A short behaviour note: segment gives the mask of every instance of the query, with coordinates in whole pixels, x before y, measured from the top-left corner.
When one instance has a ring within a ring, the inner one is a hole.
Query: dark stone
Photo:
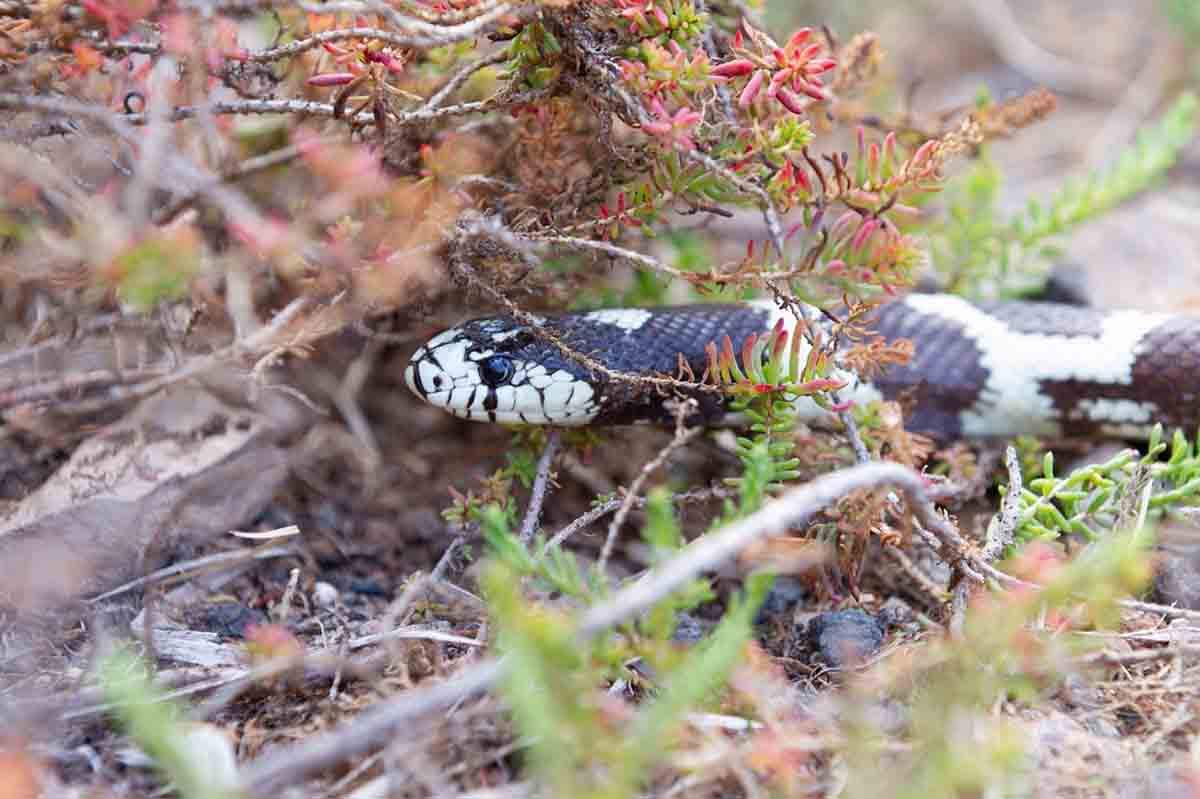
[[[220,602],[203,606],[199,611],[200,618],[195,622],[197,628],[228,637],[243,638],[247,628],[254,625],[262,625],[268,623],[268,618],[263,611],[250,608],[235,602]]]
[[[1159,603],[1193,610],[1200,609],[1200,553],[1184,547],[1178,549],[1165,547],[1156,553],[1153,592],[1153,600]]]
[[[877,615],[877,619],[884,629],[905,628],[913,628],[914,633],[919,627],[916,614],[912,607],[897,597],[892,597],[885,601]]]
[[[1053,266],[1047,280],[1039,295],[1029,298],[1035,301],[1050,302],[1085,307],[1093,305],[1091,288],[1088,283],[1089,275],[1086,269],[1078,263],[1062,262]]]
[[[832,668],[841,669],[852,667],[875,654],[882,646],[885,630],[883,623],[863,610],[858,608],[821,613],[808,622],[805,636],[816,657]]]
[[[390,594],[380,581],[374,578],[352,578],[347,583],[344,589],[356,594],[368,596],[387,596]]]
[[[771,589],[760,608],[756,617],[755,623],[760,625],[766,623],[771,619],[791,612],[795,605],[804,599],[806,592],[803,584],[799,579],[789,576],[778,576],[775,580]]]
[[[674,642],[690,646],[696,644],[704,637],[706,630],[702,623],[691,614],[681,613],[677,617],[675,630],[671,638]]]

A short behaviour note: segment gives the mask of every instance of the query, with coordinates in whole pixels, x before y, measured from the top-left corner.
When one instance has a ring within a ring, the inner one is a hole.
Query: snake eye
[[[491,356],[481,361],[478,366],[481,378],[488,386],[496,387],[509,381],[514,374],[514,365],[509,358],[502,356]]]

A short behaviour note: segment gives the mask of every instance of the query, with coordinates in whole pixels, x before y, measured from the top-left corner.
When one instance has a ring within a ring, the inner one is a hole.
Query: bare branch
[[[469,21],[453,26],[438,26],[420,20],[394,15],[398,26],[413,35],[405,35],[378,28],[360,27],[339,29],[322,32],[278,47],[257,51],[250,51],[244,55],[245,60],[262,63],[288,58],[328,43],[353,39],[382,41],[399,48],[433,48],[472,38],[480,33],[491,23],[513,11],[512,4],[503,3]],[[325,9],[320,13],[330,13]]]
[[[1005,450],[1005,463],[1009,480],[1009,484],[1002,502],[1000,512],[989,526],[986,543],[981,552],[981,557],[988,562],[996,560],[1013,541],[1019,520],[1021,493],[1023,489],[1020,465],[1015,448],[1010,445]]]
[[[644,465],[626,493],[609,527],[607,535],[597,563],[598,569],[603,572],[611,555],[619,531],[647,479],[663,465],[675,452],[689,443],[704,429],[700,427],[686,428],[684,422],[690,410],[694,405],[694,401],[690,403],[681,403],[676,414],[676,427],[673,439],[652,459]]]
[[[590,249],[608,254],[673,278],[689,279],[696,276],[692,273],[688,273],[670,266],[652,256],[604,241],[568,236],[544,235],[525,236],[529,240],[549,244],[553,244],[582,249]]]
[[[465,84],[471,77],[479,71],[495,64],[502,63],[508,58],[509,54],[506,50],[501,50],[477,60],[465,66],[432,95],[421,109],[423,111],[430,111],[439,107],[444,103],[446,99]]]
[[[606,515],[613,512],[622,505],[623,499],[611,498],[594,507],[563,528],[548,541],[541,551],[544,553],[553,547],[560,546],[571,536],[602,518]]]
[[[502,666],[498,661],[490,660],[461,671],[453,679],[428,688],[410,690],[379,703],[350,722],[329,732],[312,736],[300,744],[268,753],[251,762],[243,773],[243,784],[250,795],[265,796],[281,786],[298,782],[308,776],[357,755],[377,748],[393,736],[404,726],[429,713],[449,706],[491,688],[500,679]]]
[[[527,545],[532,540],[537,528],[545,498],[550,477],[551,466],[559,448],[560,434],[558,430],[553,429],[547,434],[546,442],[538,463],[534,482],[532,487],[529,505],[520,530],[520,540]]]

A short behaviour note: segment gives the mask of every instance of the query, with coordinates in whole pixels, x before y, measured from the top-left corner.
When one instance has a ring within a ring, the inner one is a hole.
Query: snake
[[[845,385],[837,394],[841,407],[895,399],[904,410],[905,429],[941,440],[966,438],[1094,436],[1144,438],[1155,424],[1194,429],[1200,421],[1200,316],[1128,309],[1112,310],[1040,301],[971,302],[956,295],[912,293],[876,307],[867,326],[884,341],[910,340],[913,353],[908,362],[889,366],[868,378],[837,366],[831,376]],[[767,300],[737,303],[606,309],[549,315],[499,316],[469,320],[436,335],[415,351],[405,369],[405,382],[421,399],[462,419],[503,424],[553,425],[566,427],[668,423],[676,418],[670,398],[686,394],[696,401],[689,422],[717,426],[734,418],[727,394],[696,389],[657,390],[634,378],[678,376],[681,371],[701,376],[707,365],[706,345],[728,336],[736,345],[781,323],[791,332],[797,316]],[[816,424],[830,422],[830,405],[803,396],[794,400],[799,419]]]

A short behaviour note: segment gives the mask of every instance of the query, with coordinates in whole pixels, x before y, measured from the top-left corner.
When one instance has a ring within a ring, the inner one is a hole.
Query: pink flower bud
[[[306,82],[308,85],[320,87],[337,86],[345,85],[354,81],[358,76],[352,73],[346,72],[342,73],[327,73],[315,75],[309,78]]]
[[[851,246],[853,250],[858,251],[864,246],[874,232],[878,229],[879,225],[878,220],[870,219],[863,224],[852,239]]]
[[[931,139],[922,144],[921,146],[912,157],[911,162],[914,167],[921,165],[930,158],[938,143],[937,139]]]
[[[794,177],[797,184],[805,191],[811,192],[811,184],[807,176],[801,167],[797,166],[794,170]]]
[[[774,97],[780,87],[786,84],[791,77],[791,71],[787,69],[782,69],[775,72],[771,79],[771,82],[768,91],[769,97]]]
[[[762,70],[757,70],[748,82],[739,96],[738,101],[738,106],[744,108],[752,104],[759,92],[766,77],[766,72]]]
[[[802,385],[805,389],[813,391],[833,391],[843,388],[847,382],[831,378],[817,378]]]
[[[815,58],[817,54],[821,51],[822,47],[821,43],[813,43],[800,52],[797,56],[797,60],[801,62],[806,62]]]
[[[744,339],[741,356],[743,365],[748,369],[754,369],[757,365],[753,363],[753,353],[754,347],[758,340],[758,335],[752,334]]]
[[[754,63],[748,59],[738,59],[713,67],[710,71],[711,75],[723,78],[731,78],[747,75],[754,71],[755,67]]]
[[[828,99],[828,97],[822,88],[812,83],[800,80],[796,82],[797,87],[814,100],[821,101]]]
[[[791,91],[784,87],[780,87],[775,94],[775,99],[789,111],[798,115],[805,113],[807,109],[807,105],[794,95]]]
[[[776,360],[780,359],[786,351],[789,338],[788,333],[785,328],[783,319],[782,318],[777,321],[773,331],[773,335],[772,358]]]
[[[853,211],[846,211],[836,220],[830,229],[829,234],[831,239],[837,240],[847,228],[859,219],[859,215]]]
[[[785,48],[793,50],[798,48],[810,39],[814,29],[810,27],[804,27],[797,30],[789,39]]]

